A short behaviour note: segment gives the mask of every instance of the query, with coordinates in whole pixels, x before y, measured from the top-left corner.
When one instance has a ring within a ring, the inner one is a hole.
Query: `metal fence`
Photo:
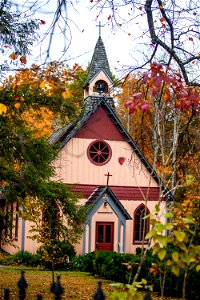
[[[61,300],[64,292],[64,289],[61,284],[60,277],[61,276],[57,275],[56,282],[51,285],[51,289],[50,290],[53,295],[55,300]],[[20,278],[17,284],[18,290],[19,290],[18,295],[18,299],[21,300],[25,300],[26,298],[26,290],[28,287],[24,274],[25,273],[22,269]],[[102,282],[100,281],[98,281],[98,285],[95,293],[93,297],[93,300],[105,300],[106,298],[102,288]],[[10,290],[7,288],[5,288],[4,291],[4,300],[9,300],[10,298]],[[147,291],[145,295],[143,300],[150,300],[152,299],[149,291]],[[42,294],[38,293],[36,296],[36,298],[37,300],[41,300],[43,299]]]

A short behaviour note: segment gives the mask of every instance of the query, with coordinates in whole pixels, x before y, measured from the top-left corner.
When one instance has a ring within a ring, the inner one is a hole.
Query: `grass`
[[[97,279],[94,277],[86,273],[76,272],[70,272],[62,271],[58,273],[61,275],[61,283],[64,289],[64,294],[62,299],[72,299],[76,300],[83,299],[81,300],[92,299],[97,286]],[[44,299],[52,299],[53,296],[50,291],[50,287],[52,282],[52,275],[51,271],[42,271],[30,269],[25,269],[25,277],[28,284],[26,300],[27,298],[29,300],[36,299],[36,294],[41,293]],[[18,292],[17,283],[20,277],[20,269],[12,268],[6,268],[2,267],[4,268],[0,268],[0,299],[3,299],[4,288],[10,288],[10,300],[16,300],[18,296]],[[105,292],[110,289],[108,282],[103,283]]]
[[[64,289],[64,294],[61,299],[82,300],[86,300],[93,299],[93,296],[97,287],[97,278],[87,273],[77,272],[61,271],[55,274],[61,275],[61,283]],[[43,271],[35,269],[25,269],[25,277],[28,284],[26,295],[26,299],[31,300],[35,300],[38,293],[41,293],[43,297],[42,300],[49,300],[54,298],[50,291],[50,287],[52,282],[52,271]],[[10,300],[14,300],[18,299],[18,292],[17,283],[20,277],[20,273],[22,268],[6,267],[0,267],[0,299],[3,299],[4,292],[4,288],[10,288]],[[109,300],[109,295],[113,291],[109,284],[109,281],[103,280],[102,282],[103,290],[105,294],[107,299]],[[163,298],[166,300],[177,300],[174,298]],[[162,299],[157,296],[153,295],[153,299]]]

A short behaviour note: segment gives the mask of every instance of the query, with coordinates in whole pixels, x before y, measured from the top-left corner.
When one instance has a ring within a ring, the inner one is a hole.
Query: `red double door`
[[[95,239],[96,246],[96,250],[106,250],[113,251],[114,230],[114,223],[112,222],[97,222],[96,225],[96,241]]]

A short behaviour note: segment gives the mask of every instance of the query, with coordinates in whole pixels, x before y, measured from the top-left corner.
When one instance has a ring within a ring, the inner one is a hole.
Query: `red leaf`
[[[140,107],[142,111],[147,111],[151,108],[150,107],[149,103],[145,102],[144,101]]]

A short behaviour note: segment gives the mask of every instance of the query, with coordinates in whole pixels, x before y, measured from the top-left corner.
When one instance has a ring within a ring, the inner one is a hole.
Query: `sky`
[[[86,68],[91,60],[95,45],[99,35],[99,22],[101,22],[101,36],[105,46],[111,70],[114,73],[121,70],[139,59],[140,43],[138,37],[142,35],[137,20],[132,21],[129,25],[125,25],[120,28],[113,30],[110,22],[108,22],[110,11],[106,9],[97,19],[98,12],[95,8],[91,9],[91,5],[90,0],[82,0],[78,1],[73,1],[74,5],[67,4],[67,13],[68,25],[67,36],[68,40],[61,34],[61,30],[58,25],[54,33],[50,50],[50,60],[64,60],[71,67],[75,62]],[[55,0],[39,0],[37,5],[35,7],[36,12],[33,16],[46,22],[46,24],[41,26],[40,33],[40,38],[42,42],[35,46],[32,50],[32,55],[29,59],[30,64],[35,63],[39,65],[44,62],[45,56],[41,53],[45,53],[48,46],[49,37],[45,37],[45,33],[50,26],[53,19],[57,1]],[[19,7],[19,8],[27,9],[33,1],[29,0],[17,0],[22,6],[25,2],[25,6]],[[69,47],[63,52],[64,43]],[[124,16],[128,16],[128,12],[124,11]],[[59,24],[63,28],[64,21]],[[41,5],[46,3],[47,1],[49,5]]]

